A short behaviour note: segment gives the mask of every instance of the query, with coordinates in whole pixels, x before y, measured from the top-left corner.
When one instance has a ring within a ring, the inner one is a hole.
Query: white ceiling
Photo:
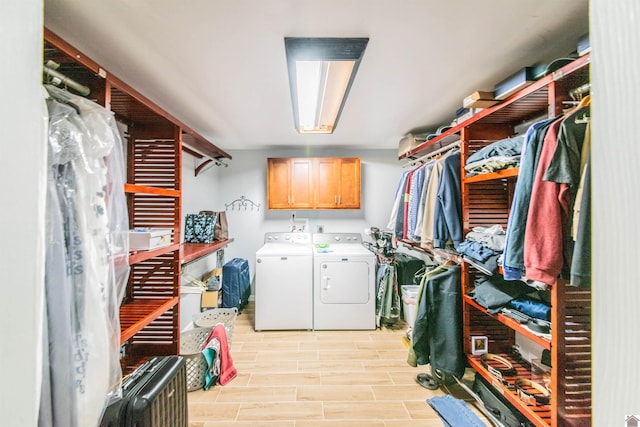
[[[316,146],[354,148],[396,148],[401,137],[414,129],[434,129],[451,121],[465,96],[476,90],[493,90],[494,84],[524,66],[550,62],[575,50],[579,36],[588,31],[588,0],[165,0],[45,0],[45,25],[54,32],[224,150]],[[294,128],[283,40],[285,36],[326,37],[370,37],[369,43],[336,130],[330,135],[299,135]]]

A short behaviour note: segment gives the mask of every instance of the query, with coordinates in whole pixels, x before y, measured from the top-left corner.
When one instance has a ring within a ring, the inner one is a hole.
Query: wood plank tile
[[[233,422],[233,427],[296,427],[296,421],[290,420],[292,421],[249,421],[245,422],[237,421]],[[204,423],[203,427],[229,427],[229,422],[225,421],[216,422],[209,421]]]
[[[257,361],[279,361],[288,360],[292,361],[309,360],[318,360],[319,356],[318,351],[293,351],[289,352],[285,351],[258,351],[256,358]]]
[[[429,390],[417,384],[411,385],[399,385],[381,386],[375,385],[371,386],[375,399],[375,400],[388,401],[398,400],[403,401],[417,401],[424,402],[429,398],[436,396],[440,396],[444,394],[441,390]]]
[[[353,351],[319,351],[318,354],[320,360],[363,360],[380,359],[380,356],[377,351],[373,350],[355,350]]]
[[[240,421],[278,421],[297,420],[312,419],[319,420],[323,418],[323,402],[290,402],[285,405],[277,402],[267,402],[265,403],[245,403],[240,406],[237,419]]]
[[[357,347],[355,343],[351,340],[333,341],[335,340],[317,340],[319,341],[300,342],[300,350],[307,350],[336,351],[346,351],[344,350],[356,351]]]
[[[296,401],[296,387],[291,386],[287,387],[277,386],[279,387],[262,387],[248,386],[244,387],[226,388],[219,393],[216,403],[219,402],[257,402],[271,402]]]
[[[322,381],[322,385],[392,385],[393,383],[388,375],[384,373],[381,373],[377,375],[371,375],[366,373],[354,372],[345,372],[325,373],[321,373]]]
[[[357,402],[349,401],[351,402],[324,402],[324,419],[351,420],[368,420],[405,419],[410,419],[410,415],[407,409],[402,402],[373,402],[369,401]]]
[[[241,405],[237,403],[227,403],[213,404],[198,402],[188,404],[188,411],[189,421],[192,422],[214,420],[218,421],[221,420],[231,421],[236,419]]]
[[[298,361],[298,372],[338,372],[342,371],[351,372],[364,372],[365,369],[361,360],[340,360],[338,361],[330,360],[324,361]]]
[[[319,373],[306,372],[308,373],[287,373],[273,374],[269,373],[261,374],[256,373],[252,374],[248,386],[265,386],[269,387],[278,386],[314,385],[320,385],[321,377]]]
[[[297,387],[297,393],[296,400],[301,401],[370,401],[374,399],[371,386],[367,385],[358,385],[354,386],[350,385],[345,386],[339,385],[334,385],[330,387],[322,386],[303,386]]]
[[[301,421],[296,421],[296,427],[365,427],[385,427],[385,421],[366,420],[366,421],[335,420],[311,421],[303,420]]]

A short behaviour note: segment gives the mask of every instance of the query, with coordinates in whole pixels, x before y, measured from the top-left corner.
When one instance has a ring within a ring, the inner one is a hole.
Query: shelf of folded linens
[[[481,305],[468,295],[463,296],[465,303],[471,306],[489,316],[497,320],[503,324],[516,331],[546,349],[551,350],[551,339],[539,335],[534,333],[522,324],[515,320],[501,313],[493,314],[489,313],[486,308]]]
[[[408,249],[421,251],[427,253],[444,260],[454,262],[460,264],[464,261],[461,255],[453,250],[443,249],[439,248],[435,248],[431,245],[425,247],[421,246],[420,242],[413,241],[404,239],[397,240],[408,248]]]
[[[531,374],[530,367],[517,361],[512,357],[506,354],[497,354],[511,363],[516,372],[516,376],[502,378],[509,384],[508,386],[492,375],[483,365],[479,356],[467,355],[468,362],[471,367],[482,376],[503,396],[512,404],[537,427],[547,427],[551,425],[552,407],[553,402],[547,405],[531,404],[525,402],[519,398],[514,386],[514,381],[517,376],[531,379]]]
[[[519,172],[519,168],[515,167],[482,174],[470,176],[463,178],[465,183],[482,182],[502,179],[509,178],[517,177]]]

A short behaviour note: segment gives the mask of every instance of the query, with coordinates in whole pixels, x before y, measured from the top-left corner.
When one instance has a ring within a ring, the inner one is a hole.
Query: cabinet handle
[[[338,196],[336,195],[334,195],[334,204],[338,204]]]

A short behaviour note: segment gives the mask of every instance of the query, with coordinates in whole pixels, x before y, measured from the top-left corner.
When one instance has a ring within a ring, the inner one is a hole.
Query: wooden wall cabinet
[[[540,337],[516,321],[499,313],[491,314],[468,295],[474,289],[474,279],[482,273],[466,262],[462,262],[463,323],[464,347],[469,365],[490,382],[496,390],[506,398],[537,427],[591,426],[591,289],[572,287],[566,281],[558,280],[551,288],[551,307],[552,339]],[[424,156],[436,148],[460,141],[462,166],[470,155],[496,140],[513,136],[516,127],[544,117],[556,117],[562,112],[563,102],[570,99],[569,91],[588,83],[590,56],[587,54],[527,87],[493,107],[486,109],[435,138],[413,149],[400,158]],[[516,333],[551,352],[551,403],[547,405],[528,404],[522,401],[513,389],[496,380],[471,351],[471,336],[488,336],[489,351],[509,359],[516,369],[518,376],[530,377],[530,367],[510,357],[512,347],[516,342]],[[461,169],[462,215],[463,231],[466,235],[473,227],[500,224],[506,229],[518,172],[517,168],[467,177]]]
[[[220,242],[193,250],[186,245],[181,245],[182,149],[195,153],[183,146],[184,141],[197,149],[199,158],[232,158],[230,156],[96,63],[55,34],[44,28],[44,61],[52,60],[61,65],[57,71],[92,89],[89,98],[111,110],[118,121],[126,126],[127,182],[124,189],[127,197],[130,228],[148,227],[169,228],[173,230],[171,243],[167,246],[152,250],[130,253],[129,262],[131,268],[126,292],[120,308],[120,342],[125,354],[121,361],[123,372],[128,373],[149,357],[159,355],[174,355],[179,353],[180,326],[179,321],[180,275],[183,256],[192,259],[220,249],[230,241]]]
[[[316,192],[315,209],[360,209],[360,159],[356,158],[317,158],[315,163]]]
[[[360,209],[360,158],[268,158],[267,187],[268,209]]]
[[[268,201],[268,207],[271,209],[313,209],[313,188],[314,178],[312,173],[313,167],[313,163],[312,159],[306,158],[268,158],[268,177],[267,181]]]

